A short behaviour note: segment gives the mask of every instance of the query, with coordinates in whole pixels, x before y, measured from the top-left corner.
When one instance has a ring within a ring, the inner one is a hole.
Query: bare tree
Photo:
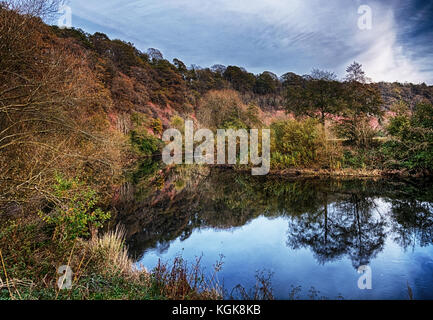
[[[148,56],[153,60],[157,60],[156,61],[164,59],[163,58],[163,54],[157,49],[153,48],[149,48],[147,51]]]
[[[59,171],[75,176],[82,170],[92,170],[94,177],[102,177],[101,172],[108,178],[112,172],[112,155],[106,154],[116,151],[110,146],[111,136],[104,134],[101,126],[94,123],[92,118],[102,114],[101,108],[110,106],[111,96],[103,88],[87,63],[85,53],[79,50],[67,50],[68,42],[55,37],[48,26],[41,22],[38,16],[24,15],[3,5],[0,11],[0,200],[0,208],[5,203],[15,202],[23,203],[50,196],[49,190],[54,172]],[[34,12],[41,12],[39,7]]]
[[[27,15],[35,17],[40,17],[44,19],[50,19],[54,17],[57,13],[59,9],[65,2],[65,0],[4,0],[0,2],[3,7],[17,12],[23,15]]]

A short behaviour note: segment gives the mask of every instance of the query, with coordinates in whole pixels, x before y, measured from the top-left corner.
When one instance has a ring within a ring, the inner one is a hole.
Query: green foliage
[[[35,257],[31,254],[40,250],[47,246],[44,242],[40,240],[41,236],[38,236],[39,229],[36,223],[24,221],[20,220],[10,220],[2,222],[0,228],[0,249],[2,253],[5,265],[9,266],[7,272],[11,275],[22,278],[31,278],[35,276],[35,271],[33,268],[35,264]],[[40,271],[46,271],[48,266],[44,262],[40,266]],[[5,280],[4,270],[0,266],[0,278]]]
[[[228,66],[223,75],[226,80],[230,82],[233,88],[234,89],[241,92],[253,91],[255,85],[256,79],[253,74],[241,69],[240,67],[234,66]]]
[[[81,29],[77,28],[64,28],[62,29],[57,26],[53,25],[51,27],[55,34],[63,38],[73,38],[80,42],[80,44],[89,49],[93,49],[93,45],[89,40],[90,35]]]
[[[336,80],[336,77],[334,73],[318,70],[314,70],[310,75],[303,78],[298,78],[288,75],[287,74],[288,80],[285,80],[287,90],[286,95],[286,107],[287,111],[292,112],[298,116],[307,116],[321,119],[323,124],[327,115],[334,114],[339,114],[343,105],[342,84]]]
[[[163,131],[163,127],[162,122],[159,118],[152,120],[152,125],[151,125],[153,130],[155,134],[162,135]]]
[[[148,156],[155,154],[160,149],[161,145],[161,141],[157,138],[148,132],[151,128],[155,134],[162,134],[162,123],[160,119],[150,119],[141,113],[132,113],[131,119],[134,125],[134,129],[130,133],[132,147],[134,151],[141,155]]]
[[[151,158],[146,158],[142,160],[137,164],[136,168],[132,174],[132,180],[136,185],[141,181],[147,178],[154,176],[157,172],[157,171],[161,169],[161,163],[158,161],[156,161],[150,157]]]
[[[433,106],[428,103],[419,103],[411,115],[408,108],[397,110],[397,114],[391,120],[388,126],[388,132],[393,137],[391,141],[386,142],[383,147],[383,152],[388,158],[387,163],[389,167],[396,168],[402,167],[407,169],[419,171],[424,170],[433,171]]]
[[[333,128],[339,137],[346,139],[353,144],[360,148],[367,148],[372,147],[373,139],[378,133],[376,129],[372,127],[371,120],[375,117],[381,119],[383,113],[382,108],[383,101],[380,93],[379,88],[376,84],[369,84],[361,65],[355,62],[347,68],[346,80],[343,84],[343,96],[344,106],[341,112],[342,117]]]
[[[349,148],[344,150],[342,160],[342,167],[346,168],[359,169],[383,169],[383,155],[380,148],[374,147],[375,148],[363,149],[354,149]]]
[[[189,86],[192,90],[197,91],[200,95],[204,94],[208,91],[218,89],[216,90],[228,89],[229,85],[228,81],[223,78],[222,74],[218,72],[214,72],[208,68],[202,69],[194,69],[188,71],[186,78],[189,82]]]
[[[47,287],[40,286],[34,287],[26,287],[20,288],[20,297],[15,297],[24,300],[101,300],[147,300],[160,299],[164,298],[150,295],[146,281],[133,281],[120,276],[109,277],[94,273],[85,277],[81,277],[71,290],[66,290],[58,291],[54,285]],[[5,299],[10,299],[9,293],[6,289],[0,292],[0,300]]]
[[[267,94],[272,94],[276,93],[279,86],[279,81],[277,77],[268,72],[264,72],[257,77],[254,88],[254,92],[262,95]]]
[[[185,123],[184,119],[178,116],[174,116],[171,121],[171,128],[177,129],[178,130],[183,134],[184,134],[185,128]]]
[[[104,222],[111,217],[110,212],[105,212],[96,206],[99,200],[96,191],[87,186],[82,182],[77,179],[66,179],[59,175],[56,175],[56,184],[53,185],[53,192],[52,196],[58,199],[58,203],[52,212],[46,213],[39,211],[39,216],[48,224],[54,226],[54,238],[58,238],[60,241],[71,240],[81,237],[86,237],[90,235],[90,230],[102,227]]]
[[[133,146],[133,149],[138,153],[142,155],[149,156],[154,154],[159,150],[161,145],[161,141],[155,137],[143,131],[137,131],[133,130],[132,132],[131,130],[131,142]]]
[[[362,115],[371,116],[375,116],[379,117],[383,114],[381,106],[382,106],[383,102],[378,86],[374,84],[363,83],[354,81],[344,83],[344,99],[345,107],[343,111],[343,115],[347,117],[356,117]]]
[[[271,165],[278,167],[306,166],[312,164],[317,160],[318,150],[320,147],[320,132],[317,121],[313,119],[307,119],[302,121],[290,120],[273,123],[271,126],[272,134],[271,132],[272,142],[271,148],[272,154]]]
[[[304,167],[330,169],[332,170],[341,168],[343,160],[342,148],[340,142],[330,141],[327,140],[326,133],[323,127],[317,119],[308,118],[303,120],[296,120],[294,119],[276,122],[271,125],[271,167],[278,169],[284,169],[290,167]]]
[[[227,120],[222,124],[221,129],[248,129],[248,127],[242,120],[235,117],[231,117],[231,118]]]

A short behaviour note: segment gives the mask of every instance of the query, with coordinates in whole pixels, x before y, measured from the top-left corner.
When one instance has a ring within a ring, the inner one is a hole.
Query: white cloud
[[[411,59],[410,51],[398,43],[397,38],[397,27],[392,10],[388,8],[377,9],[376,16],[372,30],[366,30],[359,33],[356,42],[366,50],[354,58],[362,63],[367,74],[375,81],[382,81],[395,82],[393,81],[420,83],[421,82],[429,82],[432,78],[431,73],[421,71],[421,62]]]
[[[394,20],[392,6],[375,2],[371,3],[374,18],[372,31],[360,31],[357,26],[358,15],[357,10],[362,1],[350,2],[343,0],[336,0],[325,2],[317,0],[293,0],[289,1],[275,0],[215,0],[211,1],[195,0],[140,0],[125,2],[120,0],[108,0],[96,3],[86,0],[72,0],[73,14],[107,30],[124,39],[133,42],[141,49],[155,47],[161,49],[168,58],[179,57],[187,63],[208,66],[214,63],[233,64],[243,66],[256,73],[267,70],[281,74],[288,71],[293,71],[301,74],[310,72],[313,67],[333,70],[343,76],[345,67],[355,59],[363,64],[368,74],[373,80],[426,82],[430,82],[433,78],[430,73],[423,69],[427,61],[416,60],[403,44],[399,43],[397,35],[399,25]]]

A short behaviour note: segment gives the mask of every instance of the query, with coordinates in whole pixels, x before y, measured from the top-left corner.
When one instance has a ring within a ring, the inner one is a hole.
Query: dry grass
[[[271,170],[269,175],[282,175],[289,176],[316,177],[328,177],[326,176],[335,177],[379,177],[384,176],[387,172],[382,171],[377,169],[357,169],[347,168],[331,170],[327,169],[319,169],[297,168],[287,168],[289,169],[275,170]]]
[[[125,231],[123,227],[117,227],[116,229],[105,234],[100,237],[96,236],[88,242],[88,248],[92,257],[94,257],[94,262],[93,264],[97,266],[99,272],[103,274],[120,274],[126,276],[132,276],[136,272],[132,260],[129,258],[127,249],[124,243]]]
[[[197,258],[195,263],[190,266],[180,257],[176,257],[170,265],[159,261],[157,266],[152,274],[154,288],[160,296],[163,296],[170,300],[217,300],[222,299],[223,295],[222,288],[219,284],[216,274],[221,268],[223,262],[216,262],[214,275],[210,279],[204,274],[200,264],[201,262],[201,258]]]
[[[141,286],[158,298],[173,300],[189,300],[193,299],[204,300],[213,300],[222,298],[222,290],[217,280],[216,274],[221,268],[223,262],[217,262],[214,275],[210,279],[205,275],[200,264],[200,258],[197,259],[195,264],[189,265],[181,257],[177,257],[170,263],[163,263],[159,262],[156,268],[152,272],[148,272],[145,268],[137,269],[128,255],[127,249],[124,243],[125,232],[123,228],[118,227],[113,231],[111,231],[99,237],[95,237],[88,242],[88,248],[90,252],[93,267],[95,267],[98,274],[106,277],[119,276],[128,281]]]
[[[254,286],[248,291],[240,284],[233,288],[230,294],[230,300],[236,300],[238,299],[243,300],[275,300],[273,293],[272,284],[271,279],[274,273],[267,272],[263,270],[256,274],[256,282]]]

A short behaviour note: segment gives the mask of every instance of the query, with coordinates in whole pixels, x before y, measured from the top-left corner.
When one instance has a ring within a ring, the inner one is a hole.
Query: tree
[[[154,61],[158,61],[163,59],[163,56],[161,52],[157,49],[153,48],[149,48],[147,51],[147,53],[152,60]]]
[[[303,79],[302,77],[292,72],[288,72],[284,74],[281,77],[282,86],[285,88],[286,88],[291,85],[296,85],[301,83]]]
[[[212,71],[221,75],[223,75],[227,68],[226,66],[220,64],[216,64],[214,65],[210,68]]]
[[[213,130],[232,127],[233,128],[256,128],[261,126],[260,120],[257,117],[257,111],[254,107],[245,105],[242,101],[239,93],[233,90],[211,90],[203,96],[200,102],[197,114],[197,118],[200,122],[202,124]]]
[[[254,90],[255,93],[263,95],[268,94],[272,94],[276,93],[279,85],[279,81],[277,76],[271,72],[265,71],[257,77],[257,79],[255,83]]]
[[[345,99],[346,105],[345,112],[349,115],[353,115],[357,117],[362,116],[380,116],[382,113],[381,108],[382,100],[380,92],[377,85],[366,83],[370,80],[365,75],[365,73],[362,69],[362,65],[354,61],[346,70],[347,74],[345,80]]]
[[[361,83],[365,83],[370,80],[366,77],[364,70],[363,72],[362,67],[362,65],[355,61],[345,69],[347,74],[345,78],[345,80],[349,82],[353,82],[353,81]]]
[[[298,116],[307,116],[315,118],[320,118],[322,124],[324,124],[327,115],[333,114],[337,114],[341,111],[342,103],[341,95],[342,93],[342,84],[338,82],[335,74],[331,72],[314,69],[311,74],[300,78],[294,77],[290,74],[283,75],[285,78],[284,83],[287,89],[286,100],[286,107],[287,111],[292,112]]]
[[[181,74],[184,79],[186,79],[187,73],[188,75],[188,70],[185,64],[180,60],[176,58],[174,60],[173,58],[173,63],[177,69],[177,71]]]
[[[47,19],[53,18],[57,13],[59,9],[65,1],[63,0],[18,0],[20,1],[12,0],[2,0],[0,3],[0,8],[3,7],[16,12],[22,15],[26,15],[34,17],[39,17]]]
[[[220,90],[228,87],[227,81],[223,79],[222,75],[219,73],[211,71],[208,67],[204,69],[194,70],[195,75],[194,79],[195,81],[191,84],[193,88],[202,94],[206,93],[210,90]]]
[[[3,2],[0,11],[0,188],[0,206],[7,202],[25,205],[29,213],[40,205],[40,200],[45,199],[54,204],[61,202],[50,194],[51,183],[54,173],[63,171],[74,176],[92,171],[92,184],[99,186],[107,185],[117,173],[119,159],[116,154],[115,140],[118,136],[109,129],[109,121],[104,112],[112,106],[111,95],[98,78],[99,74],[92,69],[86,50],[69,40],[56,37],[52,28],[44,24],[41,19],[30,14],[20,14],[21,10],[6,6]],[[39,1],[20,1],[28,5],[35,3],[37,8],[27,7],[28,12],[47,12]]]
[[[362,265],[367,265],[383,249],[386,237],[386,220],[382,217],[373,215],[375,204],[373,198],[360,193],[349,193],[342,196],[336,192],[333,196],[338,198],[332,203],[328,198],[326,191],[322,195],[318,193],[318,198],[323,200],[323,209],[315,212],[308,212],[292,217],[289,221],[288,239],[287,245],[293,249],[310,248],[318,262],[322,264],[339,259],[345,256],[349,257],[355,270]],[[328,210],[332,205],[332,210]]]
[[[370,120],[375,117],[381,118],[383,112],[381,107],[383,103],[381,94],[377,85],[373,83],[368,83],[368,79],[362,69],[362,65],[354,61],[346,70],[347,74],[345,78],[344,87],[344,107],[342,113],[344,117],[335,127],[337,134],[355,144],[359,147],[368,147],[371,143],[376,133],[370,124]]]
[[[226,80],[230,82],[233,88],[234,89],[243,93],[253,90],[256,80],[255,76],[253,74],[241,69],[240,67],[234,66],[228,66],[223,75]]]

